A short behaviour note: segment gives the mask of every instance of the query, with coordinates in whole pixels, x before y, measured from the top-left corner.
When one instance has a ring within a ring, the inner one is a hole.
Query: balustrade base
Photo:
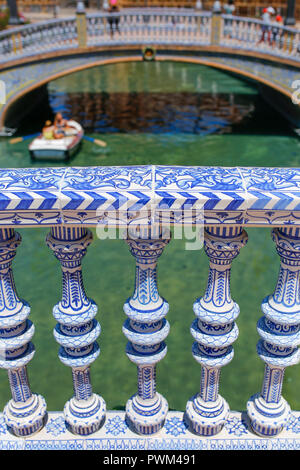
[[[93,394],[89,403],[85,400],[76,400],[74,397],[65,404],[64,411],[64,415],[67,427],[74,434],[85,436],[96,432],[101,426],[103,424],[106,410],[106,405],[104,400],[96,394]]]
[[[248,415],[250,419],[252,429],[259,435],[263,437],[275,436],[282,432],[289,419],[291,411],[289,404],[281,397],[280,402],[276,404],[272,403],[267,403],[258,393],[250,398],[247,404]]]
[[[109,450],[113,451],[124,450],[144,450],[148,451],[171,450],[284,450],[300,450],[300,412],[292,412],[286,426],[279,437],[261,437],[255,434],[252,429],[246,413],[230,412],[220,433],[215,436],[206,437],[196,435],[189,430],[184,420],[184,412],[168,411],[164,425],[160,431],[154,436],[141,436],[135,433],[126,421],[125,411],[108,411],[103,426],[96,432],[88,437],[76,436],[69,431],[65,423],[63,413],[53,412],[48,412],[48,419],[43,429],[33,436],[23,438],[12,435],[7,429],[3,414],[0,413],[0,450]]]
[[[187,402],[186,411],[187,420],[192,431],[197,434],[204,436],[212,436],[218,434],[221,430],[225,422],[229,412],[229,406],[222,396],[219,395],[216,402],[204,402],[200,397],[198,393]]]
[[[15,402],[12,398],[5,407],[3,415],[7,426],[16,436],[23,437],[35,434],[43,428],[46,418],[46,402],[42,396],[33,394],[27,402]]]
[[[155,434],[160,431],[164,423],[168,410],[168,405],[167,401],[163,396],[156,392],[157,401],[152,405],[150,407],[144,406],[136,400],[136,394],[128,400],[126,406],[126,416],[128,421],[137,433],[143,435],[150,435]]]

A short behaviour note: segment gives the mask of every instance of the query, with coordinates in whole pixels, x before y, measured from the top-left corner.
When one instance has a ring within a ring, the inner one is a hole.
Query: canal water
[[[168,62],[139,62],[103,66],[76,73],[54,81],[34,95],[31,106],[24,108],[21,103],[13,109],[19,136],[38,131],[46,118],[51,118],[59,111],[82,124],[87,134],[107,141],[107,148],[102,148],[85,141],[79,153],[67,164],[76,166],[165,164],[169,165],[276,166],[300,166],[300,140],[286,121],[264,101],[255,85],[223,72],[203,66]],[[99,306],[98,319],[102,326],[102,333],[99,339],[101,354],[92,368],[93,390],[105,398],[108,409],[123,409],[127,399],[136,391],[136,368],[125,356],[126,340],[122,333],[122,324],[125,318],[122,305],[132,292],[134,280],[134,261],[122,240],[98,240],[94,231],[95,240],[83,261],[86,292]],[[49,410],[62,410],[65,402],[73,395],[71,371],[60,363],[57,356],[58,348],[51,333],[55,325],[51,310],[61,295],[61,277],[59,264],[45,244],[46,228],[38,229],[18,229],[24,239],[14,262],[15,281],[20,295],[32,305],[31,318],[36,328],[34,339],[36,354],[28,368],[32,389],[46,397]],[[191,355],[192,338],[188,330],[194,317],[192,306],[195,299],[204,293],[207,281],[208,261],[203,251],[186,251],[184,240],[173,240],[160,258],[158,271],[159,291],[170,303],[168,318],[172,329],[167,339],[168,355],[158,366],[158,389],[168,400],[171,409],[184,409],[187,399],[199,390],[200,368]],[[233,264],[231,281],[232,295],[242,310],[237,320],[240,334],[234,346],[235,354],[233,361],[222,370],[220,392],[235,410],[245,409],[247,399],[262,388],[263,364],[256,354],[256,323],[261,314],[260,301],[274,290],[280,262],[267,229],[247,229],[249,241]],[[7,167],[51,166],[51,162],[31,162],[28,151],[28,141],[12,145],[3,138],[0,142],[0,166]],[[300,409],[300,368],[296,366],[286,371],[283,393],[294,409]],[[0,371],[0,409],[10,397],[6,371]]]

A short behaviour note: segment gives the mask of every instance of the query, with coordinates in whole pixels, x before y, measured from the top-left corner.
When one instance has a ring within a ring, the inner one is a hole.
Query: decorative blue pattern
[[[84,290],[81,262],[92,240],[92,233],[84,228],[69,228],[53,227],[46,240],[47,244],[61,264],[63,281],[61,301],[54,307],[53,312],[55,318],[58,322],[54,331],[54,337],[60,345],[59,358],[64,364],[72,368],[74,397],[65,404],[64,413],[66,423],[75,434],[87,435],[98,430],[103,423],[106,407],[104,400],[92,391],[90,376],[90,365],[98,357],[100,350],[97,339],[101,331],[100,325],[95,319],[97,312],[97,307],[94,301],[88,298]]]
[[[121,434],[125,434],[128,428],[126,421],[119,416],[117,415],[112,418],[108,418],[106,424],[105,423],[106,434],[110,434],[114,436],[117,436]]]
[[[90,225],[119,223],[126,226],[135,219],[147,221],[150,214],[159,220],[166,216],[174,223],[181,222],[178,212],[204,208],[204,220],[206,224],[300,225],[300,168],[246,168],[151,166],[120,167],[58,168],[39,168],[0,170],[0,224],[16,226],[21,225],[52,225],[70,224],[75,225],[90,224]],[[191,215],[191,222],[199,220],[199,215]]]
[[[289,405],[281,395],[285,367],[300,363],[300,352],[298,347],[300,343],[299,329],[300,325],[300,303],[299,280],[300,256],[299,252],[300,244],[299,229],[295,227],[287,228],[281,227],[272,230],[272,237],[281,260],[280,270],[276,287],[274,293],[265,298],[262,303],[262,309],[264,316],[258,321],[258,331],[261,337],[257,345],[257,350],[260,357],[265,363],[265,370],[262,391],[250,398],[247,405],[248,413],[253,428],[260,436],[273,436],[281,432],[288,423],[291,411]]]
[[[6,434],[7,430],[7,429],[4,417],[2,416],[0,416],[0,434]]]
[[[60,435],[66,432],[67,428],[66,427],[64,417],[60,416],[56,418],[50,418],[45,427],[45,431],[55,437]]]
[[[197,317],[191,327],[191,333],[195,340],[192,349],[194,359],[202,365],[201,374],[200,393],[191,398],[187,403],[186,410],[187,417],[194,432],[201,435],[211,436],[220,432],[229,414],[229,406],[222,396],[218,394],[219,386],[220,368],[230,362],[233,357],[233,342],[237,339],[238,329],[234,322],[239,313],[239,306],[231,299],[230,288],[230,277],[231,263],[238,255],[240,250],[247,242],[248,237],[245,231],[240,227],[232,227],[206,227],[204,243],[205,251],[210,260],[210,267],[206,291],[194,304],[194,311]]]
[[[168,434],[170,434],[175,437],[186,434],[186,433],[188,426],[183,419],[178,418],[180,417],[175,416],[167,419],[164,426],[165,432]]]
[[[124,412],[120,411],[108,412],[107,420],[103,428],[88,437],[76,436],[68,431],[64,424],[62,413],[50,413],[48,422],[44,429],[34,436],[28,439],[21,439],[11,435],[3,423],[3,417],[0,413],[0,450],[15,450],[19,449],[30,450],[110,450],[114,451],[121,450],[162,450],[166,449],[173,450],[300,450],[300,436],[299,423],[300,417],[298,412],[293,413],[286,428],[279,437],[263,438],[256,436],[250,428],[248,422],[244,417],[244,413],[231,412],[222,429],[222,435],[209,437],[197,436],[191,432],[185,425],[182,412],[169,412],[164,425],[159,434],[155,436],[136,436],[127,425],[124,419]]]
[[[165,398],[156,391],[156,365],[166,354],[167,348],[164,342],[169,332],[169,324],[164,318],[168,311],[168,303],[158,294],[156,269],[157,261],[170,239],[169,231],[162,230],[154,235],[151,228],[139,234],[138,238],[134,232],[130,237],[130,228],[127,232],[127,236],[125,240],[129,247],[131,253],[136,259],[136,273],[134,294],[125,302],[124,311],[128,317],[123,326],[123,332],[129,341],[126,348],[127,357],[138,366],[138,393],[128,400],[126,406],[126,417],[138,433],[148,435],[158,432],[164,423],[168,409],[168,404]]]
[[[290,430],[294,433],[299,434],[300,432],[300,417],[298,416],[296,416],[292,413],[291,412],[289,420],[286,426],[286,430],[288,431]]]
[[[233,416],[231,417],[229,416],[226,421],[224,426],[228,433],[238,437],[248,433],[247,425],[245,419],[244,420],[242,415],[242,419],[237,418],[239,417]]]

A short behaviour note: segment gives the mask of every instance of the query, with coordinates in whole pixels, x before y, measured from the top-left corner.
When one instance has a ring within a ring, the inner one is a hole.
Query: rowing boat
[[[75,121],[71,120],[67,122],[67,127],[65,130],[65,136],[61,138],[55,139],[56,138],[48,139],[41,134],[33,140],[29,146],[29,151],[32,159],[47,160],[68,160],[77,152],[80,146],[84,133],[82,126]]]

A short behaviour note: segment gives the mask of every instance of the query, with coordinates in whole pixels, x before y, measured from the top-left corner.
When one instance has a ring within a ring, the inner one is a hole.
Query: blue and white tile
[[[63,180],[61,193],[60,195],[62,208],[64,216],[64,223],[69,224],[77,223],[79,224],[88,223],[91,225],[103,224],[116,225],[126,225],[131,218],[142,217],[147,217],[152,203],[152,195],[153,167],[149,166],[111,167],[69,168],[67,173]]]
[[[152,179],[153,168],[150,164],[145,166],[116,166],[94,167],[70,167],[65,175],[62,187],[62,191],[70,191],[74,190],[83,191],[100,191],[104,192],[111,191],[152,191]]]
[[[169,211],[187,211],[195,207],[200,210],[204,210],[204,219],[206,223],[228,223],[243,223],[243,214],[247,207],[246,195],[241,174],[237,168],[207,167],[183,167],[157,166],[155,173],[155,198],[157,210],[161,216]]]
[[[126,422],[124,411],[108,411],[105,422],[99,431],[85,437],[72,434],[65,425],[63,414],[58,412],[49,412],[48,420],[45,426],[39,433],[27,438],[18,438],[9,433],[5,425],[2,414],[0,414],[0,449],[49,450],[160,450],[168,449],[173,450],[268,450],[278,449],[285,450],[294,449],[300,449],[300,412],[292,412],[286,427],[278,437],[264,438],[255,435],[249,426],[246,414],[238,412],[231,412],[221,432],[217,436],[201,437],[191,432],[186,425],[183,412],[177,411],[170,411],[167,415],[164,426],[157,434],[150,436],[141,436],[133,432]]]
[[[60,206],[60,183],[66,171],[65,168],[28,168],[24,169],[0,169],[0,225],[22,225],[26,226],[47,224],[50,225],[61,223]]]
[[[299,224],[300,220],[300,169],[296,168],[263,168],[259,167],[247,168],[240,168],[247,194],[248,207],[245,216],[245,222],[248,224],[265,225],[284,224],[284,225],[295,224]]]

